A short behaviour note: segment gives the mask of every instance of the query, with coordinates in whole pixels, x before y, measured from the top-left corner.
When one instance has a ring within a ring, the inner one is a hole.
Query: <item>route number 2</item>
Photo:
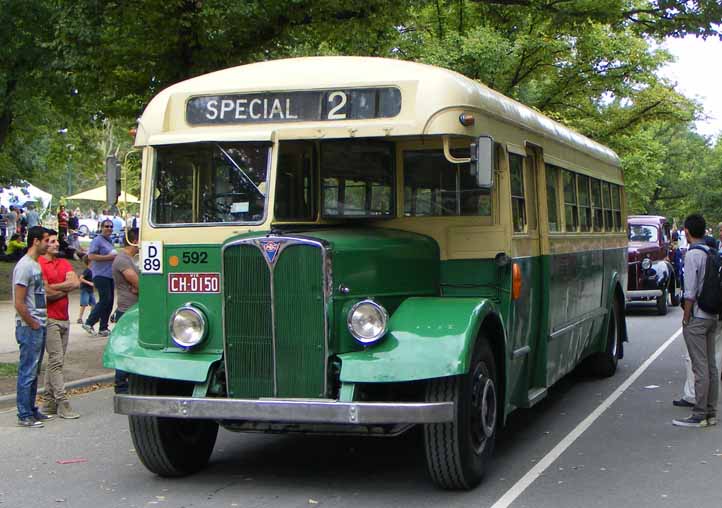
[[[345,92],[340,91],[336,91],[329,94],[328,98],[328,102],[334,106],[329,110],[327,118],[330,120],[343,119],[347,119],[347,113],[343,112],[339,113],[339,111],[345,107],[347,103],[347,96]]]

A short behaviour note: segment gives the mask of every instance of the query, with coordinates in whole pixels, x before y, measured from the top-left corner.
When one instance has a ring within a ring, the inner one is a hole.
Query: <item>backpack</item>
[[[699,245],[694,245],[690,250],[694,249],[703,250],[707,254],[707,258],[705,268],[705,274],[701,290],[697,296],[697,303],[700,309],[707,313],[716,315],[722,313],[722,277],[720,274],[720,270],[722,263],[717,251],[708,247]]]

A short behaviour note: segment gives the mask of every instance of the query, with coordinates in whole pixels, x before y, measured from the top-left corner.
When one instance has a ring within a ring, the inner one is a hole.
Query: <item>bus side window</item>
[[[509,153],[509,158],[511,185],[511,198],[512,210],[513,228],[514,232],[524,232],[527,226],[526,207],[526,203],[524,191],[524,183],[523,159],[520,155],[513,153]]]
[[[549,231],[560,231],[559,219],[558,196],[558,187],[559,169],[555,166],[546,164],[546,176],[547,198],[548,211]]]
[[[612,209],[614,217],[614,227],[616,231],[622,231],[621,214],[620,186],[615,184],[610,184],[612,193]]]
[[[613,215],[613,211],[611,209],[610,184],[607,182],[602,182],[602,201],[605,214],[605,231],[614,231]]]
[[[601,184],[600,180],[592,178],[591,181],[591,200],[593,212],[593,221],[594,219],[593,230],[596,232],[600,232],[604,230],[604,225],[602,204],[601,197]]]
[[[582,175],[577,175],[579,203],[579,208],[580,230],[584,232],[591,230],[592,216],[591,211],[589,191],[589,177]]]
[[[574,232],[578,231],[579,222],[578,221],[578,207],[576,183],[576,175],[568,170],[563,170],[562,174],[563,178],[564,195],[565,225],[565,230],[569,232]]]
[[[536,173],[536,159],[532,156],[526,156],[524,159],[524,164],[525,170],[524,172],[526,185],[525,188],[527,208],[527,225],[529,231],[537,231],[537,196]]]

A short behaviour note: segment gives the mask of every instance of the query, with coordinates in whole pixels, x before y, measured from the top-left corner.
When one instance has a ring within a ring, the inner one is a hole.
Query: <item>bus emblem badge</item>
[[[281,242],[273,241],[261,241],[260,243],[263,251],[269,263],[273,264],[276,256],[281,246]]]

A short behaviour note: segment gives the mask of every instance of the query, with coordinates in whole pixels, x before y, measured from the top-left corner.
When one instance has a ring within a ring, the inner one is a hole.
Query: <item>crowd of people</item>
[[[13,271],[12,286],[16,326],[16,337],[20,351],[17,385],[18,426],[29,428],[44,427],[44,421],[54,418],[75,419],[81,417],[71,406],[65,387],[63,369],[71,325],[68,294],[80,290],[80,308],[77,322],[91,335],[108,336],[114,300],[117,294],[116,321],[138,300],[138,269],[133,259],[138,252],[138,229],[129,229],[124,236],[124,247],[118,251],[111,241],[114,226],[112,219],[103,219],[101,223],[101,232],[93,239],[83,260],[85,268],[81,275],[76,274],[69,261],[59,256],[62,231],[67,234],[71,225],[58,222],[59,231],[36,225],[27,229],[27,246],[24,254],[17,262]],[[45,353],[47,357],[45,388],[40,408],[36,404],[38,377]],[[127,373],[116,371],[116,392],[127,392]],[[86,320],[82,320],[88,306],[91,310]],[[98,332],[93,327],[99,322]],[[96,290],[98,294],[97,304],[95,298]]]

